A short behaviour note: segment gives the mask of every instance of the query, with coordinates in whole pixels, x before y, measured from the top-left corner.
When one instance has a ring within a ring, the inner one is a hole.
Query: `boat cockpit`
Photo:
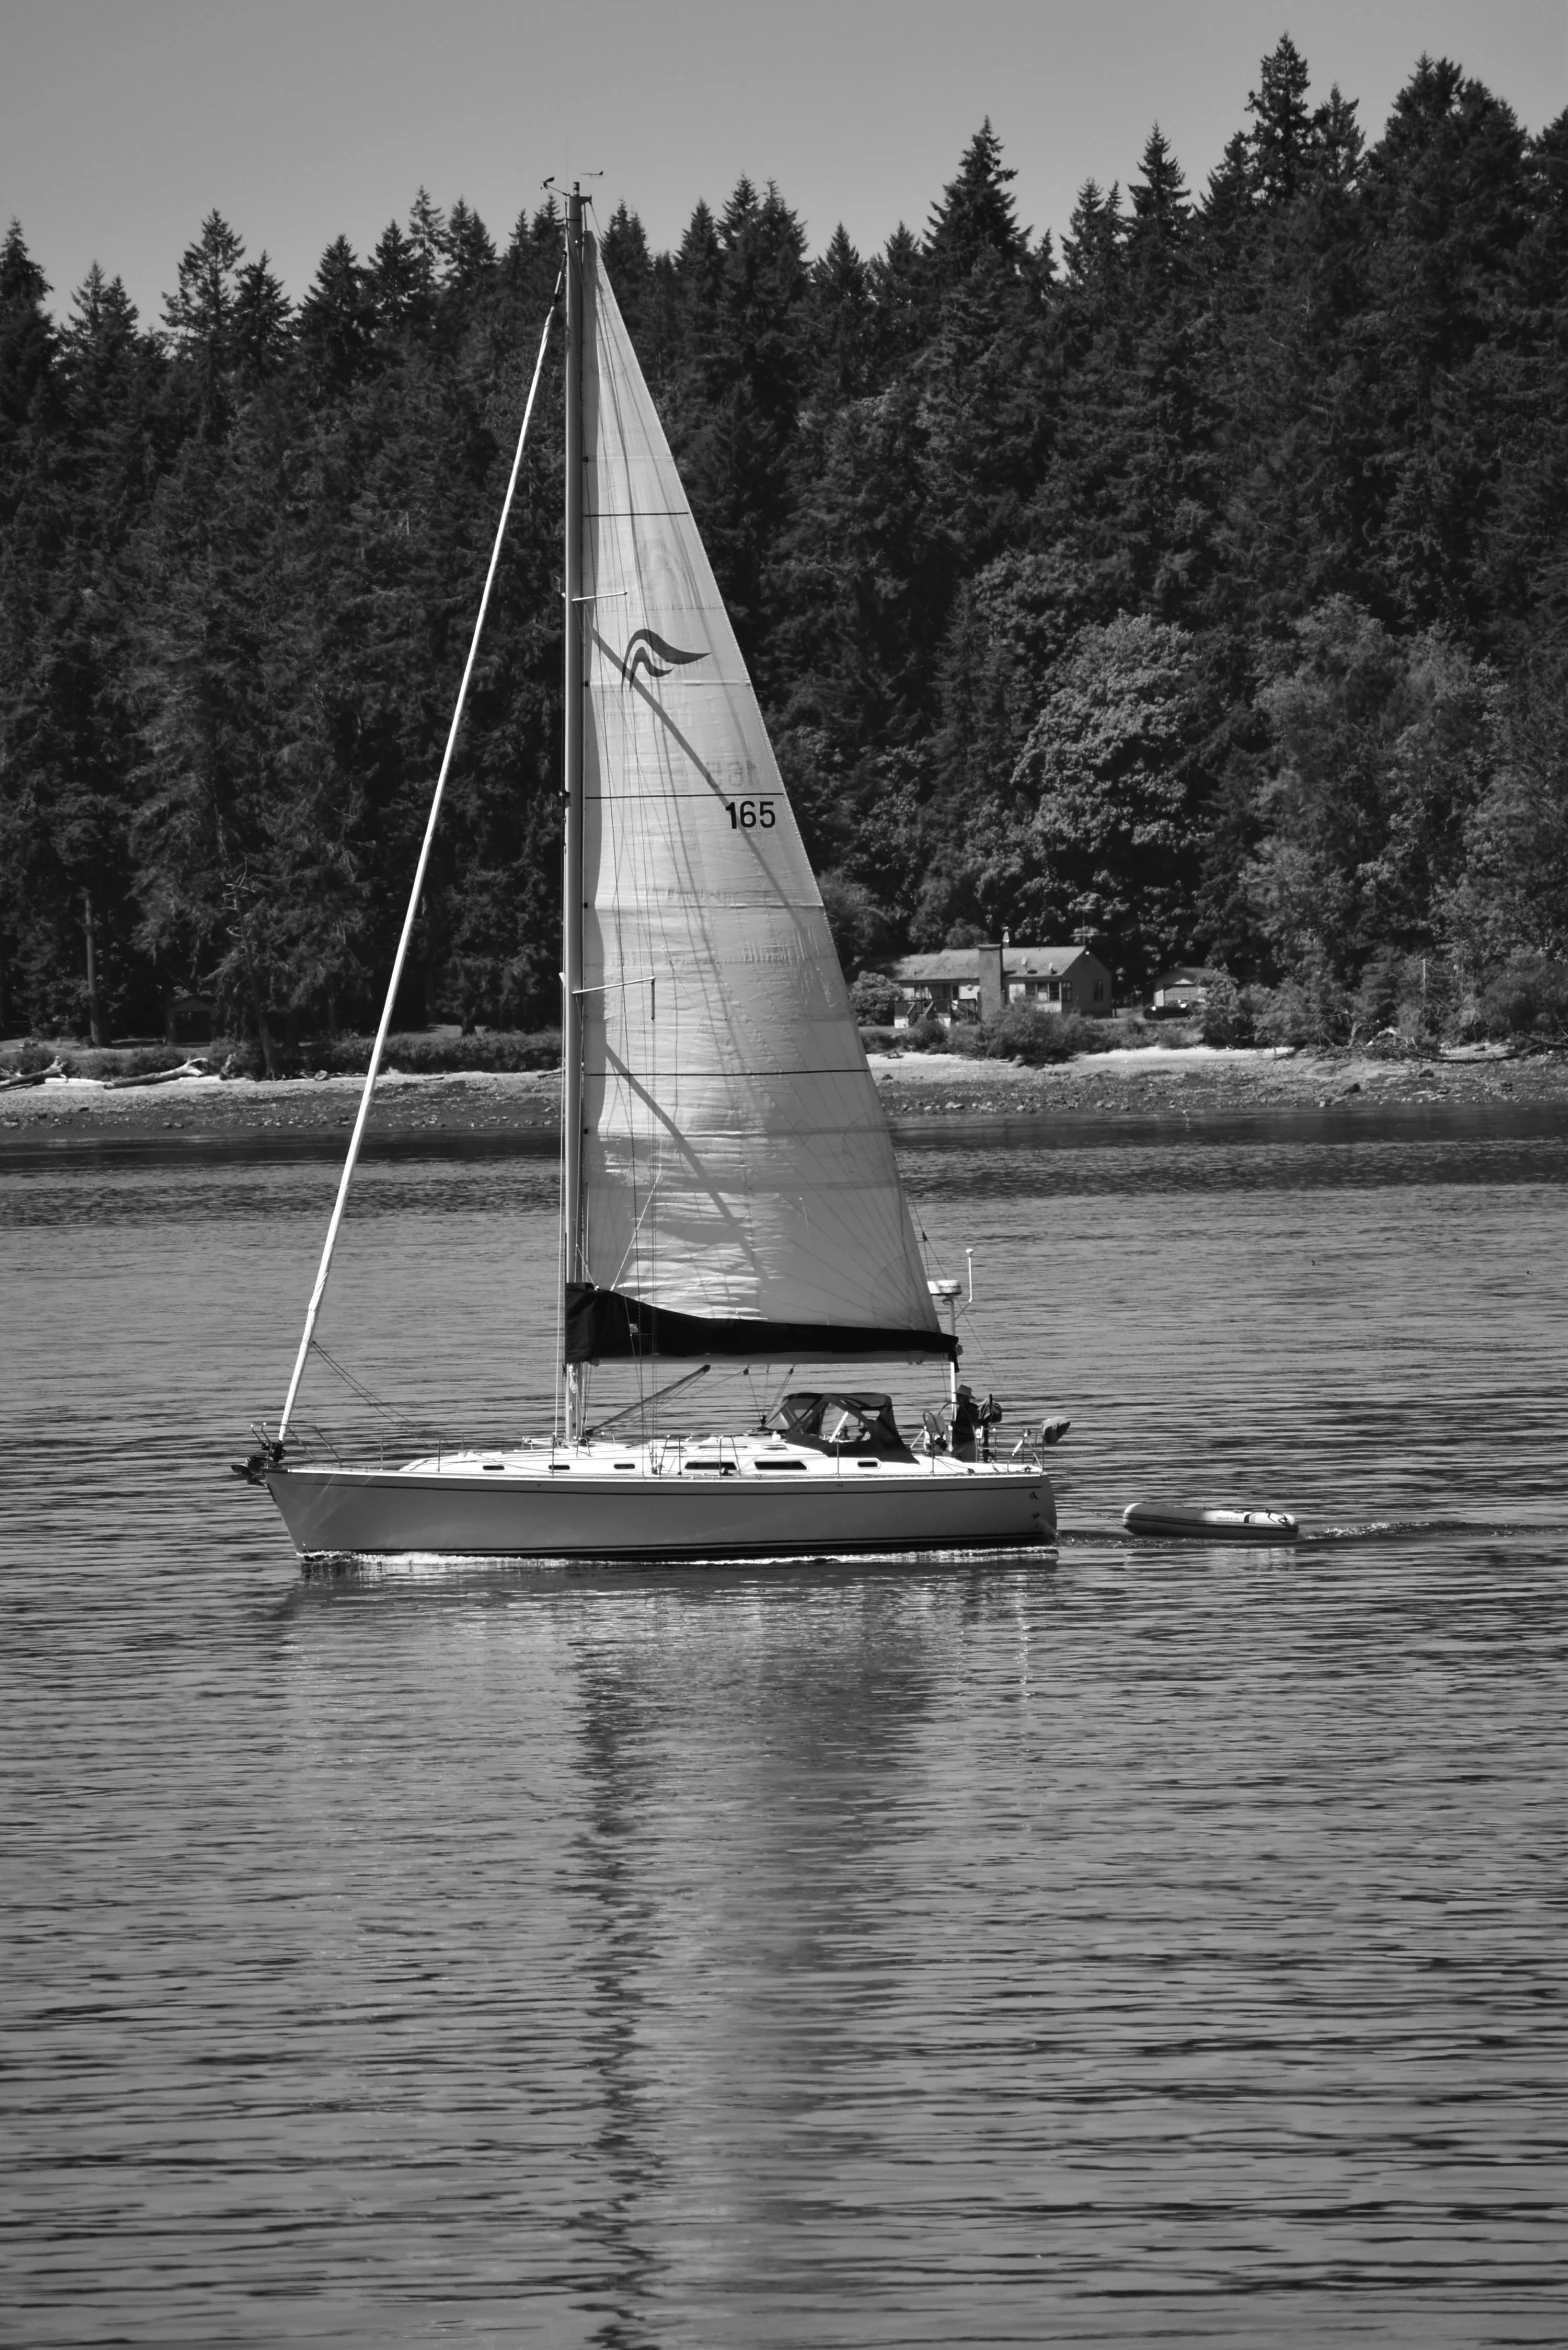
[[[852,1455],[911,1462],[915,1458],[898,1431],[890,1398],[887,1394],[803,1391],[788,1394],[762,1424],[769,1432],[803,1448],[833,1455]]]

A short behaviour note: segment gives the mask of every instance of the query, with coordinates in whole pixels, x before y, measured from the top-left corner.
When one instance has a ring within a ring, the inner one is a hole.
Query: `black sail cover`
[[[901,1332],[839,1324],[799,1324],[768,1320],[694,1316],[655,1307],[632,1296],[573,1283],[566,1289],[565,1356],[570,1363],[654,1358],[819,1361],[850,1359],[886,1359],[899,1353],[915,1361],[957,1353],[949,1334],[918,1329]]]
[[[585,632],[581,1256],[568,1270],[565,1354],[572,1363],[649,1356],[766,1359],[949,1358],[955,1349],[934,1308],[880,1101],[863,1051],[820,897],[738,647],[637,360],[590,241],[585,265],[583,605]]]

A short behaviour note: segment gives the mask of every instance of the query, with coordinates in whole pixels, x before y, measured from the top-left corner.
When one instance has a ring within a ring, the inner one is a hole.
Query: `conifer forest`
[[[862,256],[840,228],[815,258],[784,191],[743,181],[660,254],[624,204],[600,224],[603,251],[736,625],[851,977],[903,951],[996,938],[1093,941],[1128,1000],[1175,959],[1228,972],[1233,1017],[1268,1035],[1334,1038],[1414,1016],[1447,1035],[1568,1017],[1568,114],[1531,137],[1507,105],[1449,61],[1420,59],[1379,133],[1338,90],[1314,103],[1307,64],[1287,38],[1262,62],[1244,120],[1201,189],[1154,129],[1129,186],[1085,184],[1059,245],[1020,222],[1000,141],[983,125],[920,228]],[[0,1035],[157,1036],[177,996],[211,997],[226,1030],[275,1050],[374,1019],[405,904],[562,243],[549,201],[497,241],[463,201],[444,214],[423,192],[365,255],[337,237],[299,304],[216,211],[199,227],[155,325],[99,267],[60,302],[15,222],[0,252]],[[552,343],[399,1017],[523,1028],[556,1020],[560,969],[561,353]]]

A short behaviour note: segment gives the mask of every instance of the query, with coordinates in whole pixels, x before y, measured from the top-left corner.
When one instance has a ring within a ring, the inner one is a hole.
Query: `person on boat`
[[[990,1458],[990,1429],[1002,1420],[1003,1414],[993,1396],[988,1396],[984,1405],[979,1404],[968,1384],[960,1384],[952,1411],[949,1438],[950,1449],[954,1457],[973,1461],[977,1456],[977,1439],[981,1457]]]

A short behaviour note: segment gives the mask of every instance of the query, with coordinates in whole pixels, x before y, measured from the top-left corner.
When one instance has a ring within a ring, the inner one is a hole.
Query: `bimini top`
[[[805,1391],[788,1393],[780,1407],[770,1415],[765,1425],[795,1443],[840,1452],[853,1452],[908,1460],[913,1458],[898,1431],[890,1397],[886,1394]]]

